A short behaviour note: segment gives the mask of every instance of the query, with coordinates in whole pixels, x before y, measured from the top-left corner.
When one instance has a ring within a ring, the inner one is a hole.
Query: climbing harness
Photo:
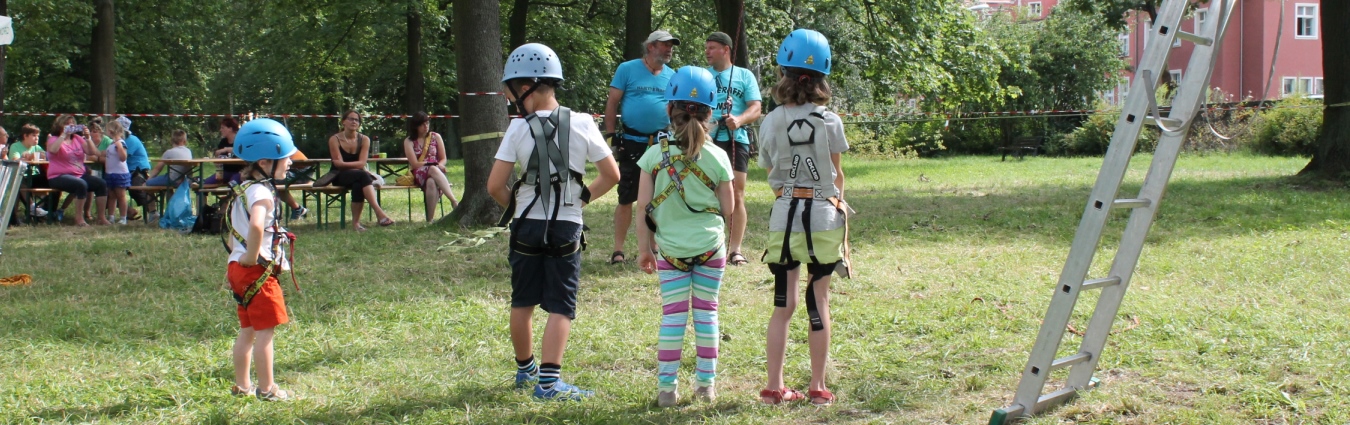
[[[579,240],[560,245],[552,245],[548,238],[550,224],[556,221],[560,208],[573,206],[570,183],[574,178],[581,186],[580,201],[589,203],[591,195],[583,180],[583,174],[570,168],[570,156],[571,110],[560,106],[546,118],[531,113],[525,117],[535,143],[535,148],[521,176],[513,186],[511,198],[504,214],[498,223],[498,227],[506,227],[513,221],[517,204],[516,197],[522,185],[534,185],[535,197],[520,213],[520,217],[526,217],[533,207],[543,198],[546,214],[550,196],[552,195],[553,212],[551,217],[545,220],[543,246],[532,246],[519,241],[513,231],[511,237],[511,249],[524,255],[559,257],[570,255],[585,248],[585,235]],[[541,184],[543,176],[547,176],[548,184]]]
[[[260,256],[257,263],[263,266],[265,270],[253,283],[248,286],[243,294],[234,293],[232,289],[230,290],[237,304],[242,307],[247,308],[253,299],[261,290],[269,277],[279,276],[281,264],[277,259],[281,258],[283,244],[288,246],[290,252],[285,256],[293,261],[290,271],[293,284],[298,294],[301,290],[295,275],[295,268],[293,263],[295,234],[284,230],[280,225],[280,205],[274,205],[274,219],[271,225],[273,236],[270,245],[273,260],[265,260]],[[270,181],[264,182],[250,180],[240,184],[231,181],[231,195],[222,218],[224,228],[228,229],[228,233],[222,232],[222,243],[227,252],[234,252],[230,242],[237,241],[240,245],[248,246],[245,237],[236,230],[232,222],[233,211],[239,199],[244,199],[243,211],[246,217],[251,217],[247,204],[246,190],[256,184],[266,184],[271,190],[275,190]]]
[[[671,181],[661,193],[655,196],[646,208],[646,223],[649,229],[655,232],[657,226],[652,217],[654,210],[673,194],[678,193],[686,209],[694,213],[709,213],[721,215],[721,211],[716,207],[711,206],[700,209],[696,209],[689,205],[685,190],[684,179],[692,175],[715,193],[717,184],[697,165],[697,157],[691,157],[685,154],[671,155],[669,137],[663,133],[660,138],[660,142],[662,157],[658,170],[652,170],[653,181],[660,170],[665,170]],[[683,169],[676,170],[675,164],[683,164]]]

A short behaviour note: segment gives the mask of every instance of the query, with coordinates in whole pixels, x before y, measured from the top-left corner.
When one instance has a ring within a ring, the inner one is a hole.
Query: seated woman
[[[373,183],[375,178],[366,170],[370,141],[368,137],[359,133],[360,117],[355,111],[349,110],[343,114],[342,125],[343,130],[330,137],[329,142],[332,169],[338,172],[333,179],[332,184],[349,188],[351,195],[352,228],[357,231],[367,230],[359,223],[364,209],[364,203],[369,199],[372,209],[379,218],[378,225],[387,226],[394,224],[377,202]]]
[[[231,117],[227,117],[220,120],[219,132],[222,138],[218,143],[211,156],[223,159],[234,158],[233,149],[234,141],[240,126],[237,120]],[[239,181],[240,172],[245,165],[239,164],[219,164],[216,174],[207,178],[204,183],[209,185],[214,184],[227,184],[231,181]]]
[[[20,130],[20,142],[11,147],[8,154],[10,159],[31,162],[41,160],[46,161],[46,154],[38,141],[42,130],[31,124],[24,124]],[[29,166],[24,177],[29,179],[30,188],[49,188],[46,176],[47,165]],[[45,217],[49,212],[41,206],[36,205],[28,194],[20,193],[20,200],[27,209],[29,217]]]
[[[404,153],[417,186],[423,190],[424,194],[427,221],[431,222],[442,194],[450,201],[452,208],[457,207],[458,203],[452,191],[450,183],[445,175],[446,171],[444,164],[446,160],[444,142],[440,135],[429,130],[429,116],[424,112],[416,112],[408,122],[408,137],[404,141]]]
[[[76,211],[83,211],[88,203],[88,194],[92,191],[96,198],[95,211],[103,211],[108,194],[105,182],[100,178],[88,174],[85,165],[86,158],[97,153],[97,146],[82,135],[83,131],[76,126],[74,117],[69,115],[61,115],[54,124],[53,133],[61,132],[59,136],[49,137],[46,149],[49,154],[48,183],[51,188],[68,193],[76,199]],[[78,226],[88,226],[83,213],[76,213],[74,224]],[[96,224],[105,225],[112,224],[99,213]]]

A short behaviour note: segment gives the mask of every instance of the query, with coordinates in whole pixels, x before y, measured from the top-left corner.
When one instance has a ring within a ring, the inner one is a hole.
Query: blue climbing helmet
[[[537,43],[528,43],[515,48],[508,57],[504,66],[502,82],[520,78],[563,80],[563,69],[559,58],[553,50],[545,45]]]
[[[670,79],[665,94],[665,101],[689,101],[713,108],[717,87],[713,75],[704,68],[692,66],[681,67]]]
[[[260,118],[248,122],[238,129],[233,150],[235,156],[250,163],[265,159],[277,160],[290,157],[297,151],[290,133],[285,126],[274,120],[266,118]]]
[[[790,33],[783,41],[777,56],[777,64],[784,67],[792,67],[813,70],[825,75],[830,74],[832,63],[832,57],[828,39],[822,34],[816,31],[808,29],[797,29]]]

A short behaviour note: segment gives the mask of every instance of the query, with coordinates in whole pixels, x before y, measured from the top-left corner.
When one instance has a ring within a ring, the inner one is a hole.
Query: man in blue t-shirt
[[[126,136],[124,141],[127,154],[126,159],[129,171],[132,176],[131,186],[143,186],[148,177],[148,173],[151,167],[147,151],[141,139],[133,134],[131,128],[131,120],[123,115],[116,119],[125,128]],[[147,211],[157,211],[156,199],[148,193],[137,190],[133,190],[128,193],[137,205],[145,207]],[[128,220],[138,220],[139,216],[133,208],[132,213],[128,216]]]
[[[733,184],[734,208],[728,228],[727,259],[731,265],[743,265],[749,261],[740,251],[746,228],[747,212],[744,202],[744,196],[750,153],[747,127],[761,117],[761,94],[756,77],[748,69],[734,66],[731,58],[735,43],[727,33],[715,32],[708,36],[705,45],[705,56],[718,87],[712,117],[714,124],[712,137],[715,144],[726,152],[731,162],[734,175]]]
[[[615,210],[615,248],[610,258],[611,263],[625,262],[624,243],[633,216],[632,207],[638,196],[638,178],[642,171],[637,162],[646,150],[655,140],[655,134],[665,130],[670,123],[666,108],[665,93],[669,80],[675,73],[668,65],[673,55],[673,48],[681,42],[665,30],[658,30],[651,33],[644,43],[644,54],[642,58],[625,62],[619,65],[611,82],[606,107],[604,125],[606,137],[613,138],[614,155],[618,163],[621,176],[618,185],[618,206]],[[622,103],[623,130],[616,132],[616,113],[620,113]]]

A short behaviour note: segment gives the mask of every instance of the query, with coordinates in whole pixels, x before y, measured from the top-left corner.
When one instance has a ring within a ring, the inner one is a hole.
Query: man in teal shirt
[[[728,263],[741,266],[749,261],[741,252],[748,214],[743,200],[749,161],[749,139],[746,127],[762,117],[761,108],[762,98],[756,77],[748,69],[734,66],[731,55],[734,50],[734,42],[728,34],[714,31],[705,41],[705,57],[710,65],[707,69],[713,74],[718,87],[712,117],[714,125],[712,137],[715,144],[726,152],[731,163],[734,176],[733,182],[734,208],[728,228]]]
[[[638,196],[638,177],[642,171],[637,162],[646,150],[655,140],[656,133],[666,130],[669,125],[669,118],[666,108],[665,93],[670,79],[676,72],[667,66],[673,55],[673,48],[681,42],[665,30],[658,30],[651,33],[644,43],[645,55],[641,58],[625,62],[619,65],[611,82],[606,107],[604,124],[605,136],[613,138],[614,155],[618,163],[621,177],[618,186],[618,205],[615,210],[614,222],[615,226],[614,251],[609,259],[612,264],[625,261],[624,244],[633,215],[632,206]],[[624,125],[621,134],[616,133],[616,116],[621,102]]]

